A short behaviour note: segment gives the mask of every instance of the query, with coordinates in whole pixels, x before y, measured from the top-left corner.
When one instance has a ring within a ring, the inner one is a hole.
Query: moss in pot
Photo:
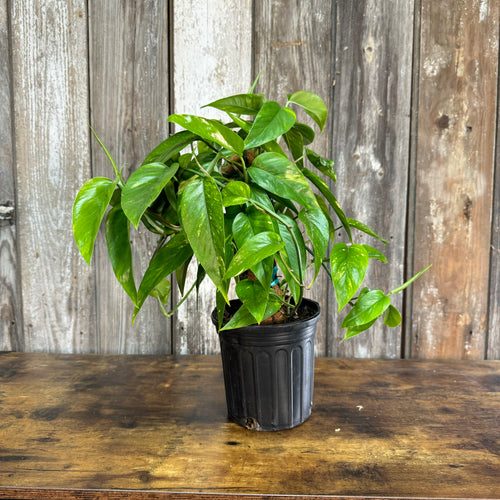
[[[108,253],[116,277],[135,305],[133,321],[149,295],[157,298],[163,311],[168,317],[206,277],[215,284],[216,308],[213,318],[221,334],[229,332],[230,353],[225,355],[222,337],[223,364],[244,365],[249,378],[256,381],[260,369],[264,385],[277,377],[278,371],[290,372],[290,366],[300,365],[300,378],[306,378],[311,390],[307,396],[294,394],[293,381],[281,383],[270,389],[254,386],[247,388],[237,404],[261,393],[290,393],[285,402],[273,402],[267,415],[262,418],[262,403],[252,403],[259,416],[247,415],[249,408],[237,408],[244,413],[237,416],[229,412],[232,419],[250,428],[279,430],[300,424],[310,415],[312,380],[302,372],[314,366],[314,349],[301,347],[293,339],[284,341],[281,332],[296,328],[297,314],[304,302],[304,291],[311,287],[321,271],[331,276],[339,309],[350,308],[341,325],[347,339],[366,330],[380,318],[387,326],[396,327],[401,323],[401,315],[391,302],[392,296],[405,288],[425,270],[389,293],[362,286],[371,259],[387,262],[383,253],[374,247],[354,242],[353,233],[361,231],[384,243],[383,239],[361,222],[346,216],[324,178],[336,180],[333,162],[310,149],[315,135],[314,128],[297,120],[296,112],[308,115],[321,132],[326,122],[327,108],[319,96],[309,91],[299,91],[287,96],[284,106],[254,92],[255,82],[248,93],[223,98],[207,105],[227,114],[227,122],[184,114],[170,114],[168,121],[184,128],[169,137],[150,152],[126,181],[109,153],[101,143],[113,166],[114,178],[95,177],[86,182],[77,194],[73,209],[73,232],[80,252],[89,264],[98,230],[104,218]],[[272,330],[276,322],[285,346],[260,357],[243,344],[243,355],[233,354],[234,338],[251,328]],[[137,229],[142,223],[157,240],[157,245],[138,287],[135,280],[130,243],[130,225]],[[238,301],[229,318],[224,316],[229,300],[230,283],[234,280]],[[186,284],[187,267],[194,258],[199,266],[195,283]],[[171,312],[166,310],[172,286],[177,286],[181,298]],[[333,241],[339,227],[345,231],[347,243]],[[297,398],[302,398],[305,411],[297,411]],[[312,313],[314,325],[319,319],[319,309]],[[305,281],[308,266],[312,269],[310,282]],[[285,359],[275,360],[273,356],[281,356],[286,351]],[[269,360],[269,366],[261,365],[264,358]]]

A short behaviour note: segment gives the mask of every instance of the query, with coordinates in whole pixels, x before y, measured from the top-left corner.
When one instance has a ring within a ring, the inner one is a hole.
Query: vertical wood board
[[[113,157],[118,166],[125,165],[122,174],[125,180],[141,163],[146,154],[165,138],[167,129],[166,120],[169,110],[169,34],[167,2],[152,0],[141,2],[109,2],[92,0],[89,7],[90,37],[91,120],[94,129]],[[132,325],[133,304],[116,280],[107,253],[103,230],[96,243],[95,260],[97,269],[98,345],[99,352],[134,353],[171,353],[169,321],[162,315],[155,300],[148,299]],[[131,235],[135,272],[136,287],[138,287],[156,244],[156,235],[151,235],[141,223],[138,233],[131,225]],[[101,175],[114,178],[113,168],[97,141],[93,139],[92,146],[93,175]]]
[[[496,125],[497,130],[496,141],[495,176],[493,212],[490,267],[489,273],[490,277],[489,306],[489,313],[487,339],[486,354],[486,359],[500,359],[500,174],[498,170],[500,167],[500,79],[499,77],[497,91],[497,100]],[[497,65],[497,76],[500,72],[500,67]]]
[[[415,271],[432,263],[432,269],[414,285],[411,356],[423,358],[456,358],[483,359],[485,351],[493,178],[498,56],[498,24],[500,4],[494,0],[478,2],[469,0],[435,2],[423,0],[421,13],[417,155],[416,164],[416,204],[415,208],[414,265]]]
[[[95,318],[93,273],[79,256],[72,235],[71,212],[76,188],[88,178],[90,173],[88,132],[87,39],[86,4],[83,0],[69,3],[52,0],[30,2],[11,2],[13,85],[15,120],[18,202],[18,245],[20,258],[25,334],[24,351],[88,352],[94,349]]]
[[[174,96],[173,113],[189,113],[206,117],[227,120],[224,115],[208,108],[200,110],[201,106],[228,95],[246,92],[251,84],[252,68],[252,2],[248,0],[209,0],[200,1],[189,0],[181,2],[174,2],[173,11]],[[218,339],[215,328],[210,319],[210,314],[215,306],[215,290],[207,278],[200,288],[199,297],[194,295],[188,298],[174,316],[173,329],[174,352],[183,354],[194,353],[206,354],[219,352]],[[194,259],[188,270],[186,285],[186,291],[196,279],[197,265]]]
[[[332,14],[333,5],[331,1],[316,2],[312,1],[294,2],[292,8],[289,2],[255,1],[255,32],[254,63],[255,73],[263,72],[257,90],[264,93],[270,99],[278,101],[282,105],[286,104],[287,95],[300,90],[308,90],[318,94],[330,109],[333,59],[332,50],[333,19]],[[332,291],[328,276],[322,270],[313,287],[305,292],[305,296],[318,302],[322,310],[322,317],[318,324],[315,347],[316,355],[325,355],[329,331],[328,314]],[[331,131],[332,110],[329,109],[329,118],[322,133],[307,115],[294,106],[298,120],[310,124],[316,133],[315,140],[310,146],[312,150],[325,157],[329,155]],[[308,284],[313,277],[309,274]]]
[[[368,244],[382,251],[388,257],[389,265],[372,261],[364,283],[371,288],[380,288],[387,292],[403,283],[404,277],[405,235],[407,202],[408,154],[410,127],[413,1],[376,2],[372,0],[358,2],[339,1],[337,5],[335,67],[333,147],[338,179],[334,189],[334,193],[347,216],[365,223],[389,242],[387,246],[363,233],[353,230],[353,238],[356,243]],[[391,329],[378,322],[369,330],[345,342],[341,341],[344,334],[339,328],[345,313],[337,313],[336,301],[333,296],[330,300],[329,320],[332,330],[328,350],[329,355],[352,357],[376,357],[399,358],[401,353],[401,327]],[[402,295],[393,298],[395,306],[402,307]]]
[[[18,268],[16,239],[15,166],[13,156],[12,118],[11,113],[12,100],[11,89],[11,63],[9,55],[8,13],[6,0],[0,0],[0,60],[6,62],[0,66],[0,212],[0,351],[14,350],[22,348],[22,323],[20,303],[20,293],[18,279]]]

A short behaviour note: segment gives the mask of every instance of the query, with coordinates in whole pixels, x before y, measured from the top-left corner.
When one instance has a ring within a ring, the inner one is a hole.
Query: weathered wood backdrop
[[[198,113],[202,104],[225,95],[246,91],[256,73],[263,71],[258,89],[282,101],[287,93],[306,88],[318,92],[332,109],[327,128],[318,141],[320,151],[334,156],[339,179],[334,189],[349,215],[364,221],[391,242],[384,250],[395,266],[376,266],[370,278],[386,289],[396,286],[412,273],[432,262],[433,268],[400,300],[406,315],[402,328],[394,330],[379,327],[350,341],[342,342],[332,289],[324,278],[312,295],[322,303],[323,313],[317,344],[317,355],[373,357],[405,357],[500,358],[500,175],[494,175],[500,163],[498,85],[500,3],[496,0],[174,0],[111,1],[101,0],[0,0],[0,297],[0,350],[143,353],[206,353],[218,351],[217,337],[205,311],[213,306],[211,288],[204,287],[197,308],[195,299],[187,303],[173,320],[165,320],[152,301],[131,326],[132,306],[115,283],[101,236],[91,268],[86,266],[72,239],[71,208],[77,189],[92,175],[112,175],[108,162],[88,130],[90,122],[128,176],[144,155],[167,135],[166,116],[172,112]],[[145,260],[152,248],[143,232],[135,237],[137,258]]]

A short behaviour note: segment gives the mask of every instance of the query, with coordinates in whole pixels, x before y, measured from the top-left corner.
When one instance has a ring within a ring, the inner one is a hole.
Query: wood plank
[[[140,165],[145,155],[167,136],[166,118],[169,112],[169,25],[167,3],[157,0],[149,0],[145,2],[110,2],[94,0],[89,3],[90,43],[91,124],[119,166],[126,164],[122,172],[125,179]],[[103,352],[126,353],[169,353],[171,348],[170,335],[170,323],[161,313],[156,301],[148,300],[132,325],[133,304],[117,282],[108,259],[104,235],[100,234],[96,249],[98,313],[98,351]],[[156,238],[141,225],[137,233],[132,227],[131,234],[137,288],[156,244]],[[111,165],[97,142],[93,138],[92,147],[93,175],[114,176]]]
[[[493,218],[491,248],[491,255],[489,275],[490,284],[489,303],[489,313],[487,339],[487,346],[486,359],[500,359],[500,256],[500,152],[500,77],[497,91],[497,109],[496,118],[497,130],[496,145],[495,178],[493,210]],[[497,75],[500,75],[500,67],[497,65]]]
[[[300,2],[292,8],[285,2],[256,1],[255,6],[255,32],[254,63],[255,73],[262,72],[262,76],[257,90],[285,105],[287,94],[300,90],[310,90],[321,96],[329,108],[330,106],[332,90],[332,22],[332,2],[328,1],[319,2],[309,1]],[[319,322],[316,337],[315,351],[318,356],[327,354],[328,328],[328,309],[332,299],[332,292],[327,273],[321,273],[312,288],[306,292],[306,296],[318,302],[322,310],[322,317]],[[326,156],[330,155],[332,109],[322,135],[307,115],[298,112],[298,119],[313,126],[316,132],[316,138],[311,148],[319,154]]]
[[[200,110],[201,106],[219,98],[233,94],[246,92],[252,81],[252,2],[248,0],[239,1],[235,0],[188,0],[181,2],[173,2],[173,13],[174,41],[173,48],[174,70],[173,81],[174,113],[191,113],[213,118],[224,118],[224,115],[208,108]],[[219,352],[219,344],[215,328],[210,319],[210,314],[215,306],[215,290],[207,278],[200,288],[198,300],[194,295],[183,304],[174,317],[173,332],[173,353],[210,353]],[[186,290],[196,279],[197,266],[194,260],[188,271]]]
[[[237,494],[241,500],[281,495],[315,498],[436,498],[499,498],[500,430],[498,424],[500,361],[454,361],[378,360],[322,358],[316,360],[314,408],[310,419],[295,429],[279,432],[251,432],[227,420],[220,356],[94,356],[32,355],[13,353],[0,355],[0,382],[2,386],[0,464],[0,498],[29,498],[43,490],[43,498],[68,498],[65,488],[77,493],[74,498],[211,498],[223,499]]]
[[[333,143],[338,179],[334,193],[348,216],[365,223],[390,242],[386,247],[372,238],[358,232],[353,234],[356,242],[370,245],[382,250],[389,260],[390,265],[375,262],[365,281],[368,286],[388,291],[404,282],[405,235],[410,125],[413,10],[414,1],[378,2],[374,0],[357,2],[339,2],[337,6],[336,32]],[[341,341],[345,332],[332,326],[328,348],[329,355],[352,357],[401,357],[401,328],[391,329],[378,322],[367,332],[345,342]],[[339,326],[345,313],[338,314],[333,297],[327,323]],[[398,296],[395,301],[398,307],[402,305],[402,297]]]
[[[44,2],[10,2],[12,34],[13,91],[15,120],[15,149],[17,176],[18,247],[20,259],[20,283],[22,287],[25,335],[22,348],[27,351],[88,352],[94,348],[95,334],[94,274],[79,255],[72,236],[71,210],[76,190],[90,175],[89,157],[87,59],[87,34],[86,1],[78,0],[70,3],[49,0]]]
[[[20,349],[22,345],[22,321],[20,303],[20,292],[18,282],[18,269],[16,240],[17,234],[16,228],[15,199],[15,168],[12,132],[12,114],[11,69],[9,53],[8,10],[6,0],[1,0],[0,5],[0,60],[10,63],[0,65],[0,209],[0,351]]]
[[[485,353],[486,339],[492,198],[497,92],[498,39],[500,4],[494,0],[478,2],[470,0],[434,2],[430,0],[422,0],[421,16],[416,186],[415,229],[413,254],[415,271],[431,263],[434,268],[414,285],[411,350],[412,357],[432,358],[438,357],[482,359]]]

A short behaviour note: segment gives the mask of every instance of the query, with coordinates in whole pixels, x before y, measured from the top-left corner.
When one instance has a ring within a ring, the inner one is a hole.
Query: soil
[[[290,317],[286,317],[281,311],[279,311],[269,318],[261,322],[261,324],[276,324],[299,321],[300,320],[306,320],[313,316],[316,312],[316,309],[309,306],[308,302],[303,302],[296,312],[294,316]],[[224,313],[223,324],[224,326],[229,321],[242,304],[239,300],[232,300],[230,308],[227,305]]]

